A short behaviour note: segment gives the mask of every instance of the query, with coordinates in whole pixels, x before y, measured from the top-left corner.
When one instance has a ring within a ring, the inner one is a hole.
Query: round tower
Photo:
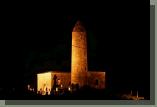
[[[79,84],[80,88],[81,87],[85,85],[87,85],[87,73],[88,69],[87,64],[87,41],[86,39],[87,35],[85,29],[80,21],[77,21],[73,29],[72,34],[72,53],[71,70],[71,83],[75,84]]]

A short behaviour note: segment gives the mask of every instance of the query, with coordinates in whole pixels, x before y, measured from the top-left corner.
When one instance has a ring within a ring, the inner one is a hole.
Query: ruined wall
[[[87,70],[88,72],[87,63],[87,49],[86,34],[85,30],[80,21],[76,21],[78,22],[76,23],[73,29],[72,36],[72,53],[71,70],[71,82],[74,84],[79,84],[79,86],[83,86],[87,84]]]
[[[105,72],[100,72],[94,71],[96,72],[92,71],[88,71],[88,85],[94,88],[103,89],[105,88]]]
[[[60,79],[60,81],[63,86],[63,88],[68,88],[69,84],[70,82],[71,84],[71,72],[66,72],[68,73],[64,72],[58,72],[60,71],[56,72],[52,71],[51,76],[52,74],[52,88],[54,83],[54,82],[53,78],[55,74],[57,76],[57,80]]]

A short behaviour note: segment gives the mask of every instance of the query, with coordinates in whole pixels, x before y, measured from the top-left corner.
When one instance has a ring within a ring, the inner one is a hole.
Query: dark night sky
[[[9,78],[17,84],[24,81],[24,78],[38,72],[42,72],[47,69],[52,70],[57,70],[70,71],[71,51],[71,32],[74,25],[77,19],[80,19],[83,23],[87,31],[88,49],[88,62],[89,70],[106,70],[109,80],[113,86],[118,88],[123,87],[125,88],[130,87],[146,90],[150,89],[149,88],[149,62],[149,29],[149,20],[142,18],[146,16],[146,13],[142,11],[142,8],[138,10],[134,11],[131,9],[125,7],[128,12],[125,11],[121,8],[114,10],[109,11],[105,10],[104,15],[103,13],[95,15],[64,15],[60,16],[54,15],[40,14],[28,13],[21,15],[12,14],[8,16],[5,20],[6,20],[5,28],[10,29],[6,33],[6,35],[11,35],[8,37],[6,36],[5,38],[9,44],[5,47],[6,52],[5,55],[9,62],[7,61],[8,67],[12,68],[12,71],[9,71]]]

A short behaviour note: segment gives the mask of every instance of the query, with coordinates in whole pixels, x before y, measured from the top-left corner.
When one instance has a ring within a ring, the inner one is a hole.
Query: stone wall
[[[51,76],[52,74],[52,88],[53,86],[54,82],[53,78],[55,74],[57,77],[57,81],[59,79],[60,80],[60,84],[64,85],[63,86],[63,88],[68,88],[69,84],[71,84],[71,72],[66,72],[68,73],[64,72],[60,72],[58,71],[56,72],[52,71]]]
[[[49,90],[50,89],[53,87],[54,82],[53,78],[55,74],[57,76],[57,80],[60,80],[60,84],[62,84],[63,88],[68,88],[68,87],[71,83],[71,72],[66,72],[54,71],[50,71],[52,72],[42,73],[38,74],[38,81],[37,79],[38,88],[37,90],[39,91],[41,87],[44,91],[46,86]],[[93,88],[104,89],[105,87],[105,72],[99,71],[88,71],[88,77],[86,78],[88,81],[88,85],[92,87]]]
[[[100,71],[102,72],[96,71],[88,71],[88,85],[94,88],[103,89],[105,88],[105,72]]]
[[[77,21],[74,27],[72,34],[72,53],[71,70],[71,82],[74,84],[79,84],[80,87],[81,85],[81,87],[87,84],[87,73],[88,69],[87,64],[87,46],[86,35],[87,37],[85,30],[80,22],[81,21]]]
[[[45,73],[41,73],[37,74],[37,91],[43,90],[41,91],[46,91],[46,88],[49,89],[53,88],[51,86],[52,82],[51,77],[51,72],[47,72]]]

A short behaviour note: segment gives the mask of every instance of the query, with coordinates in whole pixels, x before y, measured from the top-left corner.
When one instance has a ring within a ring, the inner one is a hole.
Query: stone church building
[[[71,59],[71,72],[57,71],[50,71],[43,73],[41,73],[37,74],[37,91],[43,90],[47,89],[46,88],[51,90],[53,87],[56,84],[62,88],[67,88],[72,84],[78,84],[80,88],[87,85],[93,88],[104,89],[105,87],[105,71],[88,71],[87,54],[87,34],[85,29],[83,25],[80,21],[77,21],[73,29],[72,34],[72,43],[71,50],[72,54]]]

